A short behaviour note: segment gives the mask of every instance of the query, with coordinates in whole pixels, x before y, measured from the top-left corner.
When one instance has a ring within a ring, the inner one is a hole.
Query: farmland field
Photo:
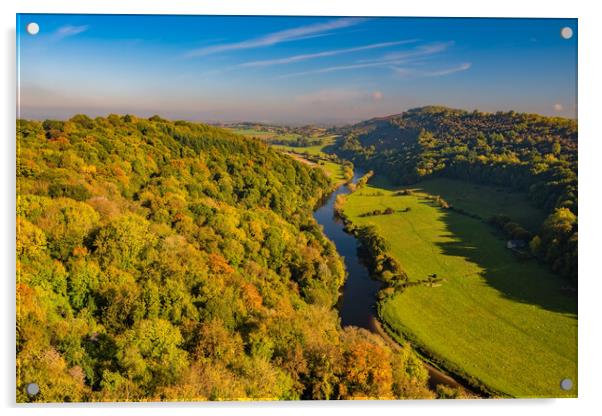
[[[500,187],[482,186],[444,178],[421,181],[418,187],[431,194],[440,195],[452,205],[477,215],[486,220],[490,217],[497,214],[504,214],[528,229],[535,232],[537,227],[544,221],[545,215],[542,211],[534,207],[528,200],[525,194],[514,192],[506,188]]]
[[[328,161],[324,161],[319,164],[325,171],[330,178],[332,179],[335,184],[339,184],[346,181],[343,171],[342,165],[334,162]]]
[[[323,153],[323,148],[333,143],[335,139],[335,136],[325,136],[320,139],[322,139],[322,143],[317,145],[304,147],[292,146],[283,145],[279,144],[275,144],[274,147],[285,150],[305,154],[314,155],[318,155]]]
[[[257,138],[265,140],[269,140],[277,137],[280,139],[294,139],[300,136],[296,134],[288,134],[284,135],[276,133],[277,132],[259,130],[250,128],[227,128],[232,132],[246,137],[253,138]]]
[[[357,225],[374,224],[380,233],[390,244],[390,253],[399,261],[411,280],[421,280],[433,275],[444,279],[439,285],[410,287],[382,301],[379,310],[380,317],[398,341],[410,340],[443,367],[496,392],[518,397],[557,396],[570,395],[559,389],[560,380],[566,377],[576,380],[577,335],[577,309],[576,294],[566,288],[566,281],[549,272],[533,260],[518,261],[505,246],[505,241],[485,222],[436,206],[426,198],[428,191],[435,192],[457,207],[485,218],[501,211],[528,225],[534,223],[542,214],[530,207],[520,194],[449,180],[431,180],[414,186],[412,195],[396,196],[390,188],[370,185],[349,196],[343,212]],[[391,215],[360,217],[364,213],[377,209],[383,210],[390,207],[396,211]],[[375,184],[386,185],[376,179]]]

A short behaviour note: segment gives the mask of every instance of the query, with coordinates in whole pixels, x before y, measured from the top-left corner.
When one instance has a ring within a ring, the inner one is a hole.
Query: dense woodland
[[[93,119],[80,114],[67,121],[17,121],[17,401],[73,401],[269,399],[308,399],[433,397],[426,387],[427,370],[408,346],[393,352],[379,336],[354,328],[341,329],[335,306],[345,274],[341,258],[311,216],[312,207],[333,186],[321,170],[299,163],[256,140],[246,139],[218,128],[181,121],[170,122],[155,116],[149,119],[115,115]],[[563,158],[569,146],[559,139],[563,151],[545,164],[574,163]],[[29,382],[39,383],[41,393],[33,398],[24,393]],[[576,212],[576,205],[566,205],[568,213]]]
[[[548,217],[543,224],[515,224],[510,217],[506,221],[513,225],[505,230],[511,238],[525,238],[525,229],[535,230],[537,234],[528,241],[531,252],[558,273],[577,283],[577,124],[574,120],[511,112],[486,113],[457,110],[441,107],[425,107],[407,111],[403,114],[369,120],[352,126],[330,131],[343,137],[331,149],[338,155],[364,168],[386,176],[396,185],[407,185],[429,177],[448,177],[497,186],[507,186],[527,193],[534,204],[548,212]]]

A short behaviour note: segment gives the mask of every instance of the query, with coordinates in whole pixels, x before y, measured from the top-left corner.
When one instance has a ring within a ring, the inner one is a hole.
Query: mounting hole
[[[40,29],[39,25],[35,22],[31,22],[27,24],[26,29],[27,33],[31,35],[35,35],[38,34]]]
[[[34,396],[38,394],[40,390],[39,387],[40,386],[36,383],[28,383],[26,387],[26,391],[29,396]]]
[[[560,33],[562,38],[567,40],[572,38],[573,36],[573,32],[572,28],[568,27],[563,27]]]
[[[573,383],[571,379],[567,378],[561,380],[560,385],[561,389],[567,391],[571,390],[573,387]]]

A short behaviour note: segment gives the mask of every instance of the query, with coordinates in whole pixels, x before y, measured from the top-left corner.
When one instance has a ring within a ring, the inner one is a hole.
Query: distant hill
[[[551,264],[554,270],[576,280],[577,214],[577,151],[578,143],[577,124],[575,120],[512,112],[485,113],[476,111],[471,112],[438,106],[429,106],[410,110],[404,113],[367,120],[338,130],[342,137],[331,150],[339,156],[351,160],[357,165],[387,176],[394,184],[410,184],[429,177],[448,177],[497,186],[507,186],[527,192],[535,205],[547,211],[550,216],[532,243],[534,253]],[[565,224],[552,231],[557,220]]]

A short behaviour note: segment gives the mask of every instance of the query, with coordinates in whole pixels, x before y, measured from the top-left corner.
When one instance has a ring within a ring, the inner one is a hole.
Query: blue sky
[[[143,116],[159,114],[165,117],[203,121],[258,121],[282,123],[346,123],[400,112],[418,106],[435,104],[481,111],[514,110],[576,118],[577,19],[488,19],[182,16],[42,15],[23,14],[17,17],[17,36],[20,94],[20,116],[26,118],[67,118],[79,112],[94,116],[112,113],[131,113]],[[27,34],[25,27],[30,22],[38,23],[41,31],[35,36]],[[571,27],[575,35],[568,40],[559,35],[563,27]]]

